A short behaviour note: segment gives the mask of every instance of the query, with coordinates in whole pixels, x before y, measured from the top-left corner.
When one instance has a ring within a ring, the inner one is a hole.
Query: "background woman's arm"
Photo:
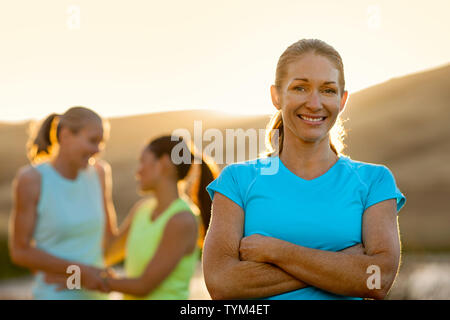
[[[193,251],[196,246],[198,230],[196,221],[192,213],[183,211],[175,215],[168,221],[164,231],[158,248],[141,276],[136,278],[124,278],[120,279],[108,278],[108,284],[111,290],[133,295],[136,296],[146,296],[151,292],[172,273],[182,258]]]
[[[382,299],[386,296],[391,287],[397,273],[400,259],[400,247],[395,200],[391,199],[374,204],[366,210],[363,217],[362,233],[365,250],[365,254],[353,254],[346,252],[334,252],[307,248],[277,239],[258,235],[253,235],[242,240],[240,250],[242,259],[252,261],[273,263],[295,277],[321,289],[341,295]],[[368,271],[370,266],[377,266],[381,272],[381,287],[372,289],[367,285],[367,280],[371,275]]]
[[[112,178],[111,167],[106,161],[102,160],[96,160],[95,167],[98,173],[99,178],[102,189],[103,195],[103,202],[105,217],[105,228],[103,242],[103,246],[106,250],[116,239],[119,235],[119,231],[117,225],[117,216],[114,205],[112,197]]]

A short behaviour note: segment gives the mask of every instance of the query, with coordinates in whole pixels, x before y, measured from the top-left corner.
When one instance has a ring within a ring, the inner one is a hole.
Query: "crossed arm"
[[[242,238],[244,219],[244,213],[241,207],[220,193],[216,193],[213,202],[213,210],[211,224],[205,242],[203,264],[206,285],[213,299],[260,298],[295,290],[311,285],[336,294],[381,299],[385,297],[393,282],[398,269],[400,257],[400,246],[395,208],[395,199],[387,200],[369,207],[364,214],[362,230],[364,248],[358,245],[339,252],[327,251],[307,248],[274,238],[257,235]],[[367,285],[367,280],[370,275],[365,272],[370,265],[378,265],[381,270],[381,288],[370,290]]]

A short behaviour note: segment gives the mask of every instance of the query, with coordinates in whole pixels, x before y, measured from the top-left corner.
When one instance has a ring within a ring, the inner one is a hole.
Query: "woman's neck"
[[[64,177],[71,180],[75,180],[77,178],[78,174],[80,168],[77,167],[73,165],[68,161],[60,154],[59,154],[51,161],[51,165]]]
[[[171,180],[161,179],[158,184],[154,191],[157,202],[157,205],[155,209],[153,218],[155,218],[169,207],[172,202],[179,198],[179,194],[178,189],[177,182]]]
[[[284,136],[283,148],[280,154],[280,159],[286,167],[299,176],[307,180],[313,179],[325,173],[336,163],[339,158],[333,151],[330,146],[329,138],[327,137],[316,143],[301,141],[296,137],[290,137]]]

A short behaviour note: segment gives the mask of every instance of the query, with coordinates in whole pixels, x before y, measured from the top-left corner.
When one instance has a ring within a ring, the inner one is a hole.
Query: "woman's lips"
[[[325,116],[322,117],[318,116],[311,116],[301,115],[297,115],[298,118],[305,123],[311,125],[319,125],[325,122],[325,121],[327,117]]]

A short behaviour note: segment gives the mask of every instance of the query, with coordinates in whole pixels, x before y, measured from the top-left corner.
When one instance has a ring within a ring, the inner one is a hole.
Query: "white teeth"
[[[305,120],[310,121],[316,122],[321,121],[325,118],[324,117],[318,118],[311,118],[301,115],[300,116],[301,118]]]

